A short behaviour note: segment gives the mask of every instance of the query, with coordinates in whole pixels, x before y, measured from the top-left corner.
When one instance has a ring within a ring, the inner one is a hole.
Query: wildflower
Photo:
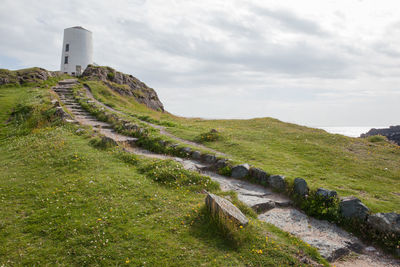
[[[240,225],[240,229],[244,228],[242,227],[244,226]]]
[[[127,258],[125,262],[127,264],[131,263],[129,262],[131,261]]]

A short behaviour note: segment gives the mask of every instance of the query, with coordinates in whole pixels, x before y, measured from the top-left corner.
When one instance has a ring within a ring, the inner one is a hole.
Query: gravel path
[[[338,266],[400,266],[400,262],[383,253],[372,247],[367,247],[356,237],[333,224],[326,221],[314,219],[309,217],[302,212],[292,207],[290,199],[283,195],[274,192],[268,188],[245,181],[226,177],[219,175],[214,172],[208,171],[210,166],[201,162],[190,159],[183,159],[165,155],[158,154],[133,146],[135,138],[130,137],[119,134],[113,131],[110,124],[98,121],[84,110],[74,98],[71,89],[74,84],[76,84],[76,79],[62,82],[52,89],[59,94],[61,100],[69,111],[74,115],[76,121],[83,125],[89,125],[107,137],[111,138],[119,143],[123,143],[126,151],[139,155],[152,158],[165,159],[171,159],[181,163],[185,169],[196,171],[208,176],[213,180],[219,183],[223,191],[233,190],[237,193],[240,200],[260,213],[258,218],[263,221],[273,224],[278,227],[297,236],[307,243],[317,248],[323,257],[331,261],[336,261],[332,264]],[[358,253],[356,257],[345,257],[341,260],[337,260],[352,251]],[[106,106],[113,111],[120,113]]]

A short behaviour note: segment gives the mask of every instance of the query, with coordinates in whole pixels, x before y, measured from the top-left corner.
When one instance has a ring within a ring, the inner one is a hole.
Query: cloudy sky
[[[309,1],[203,0],[199,1],[179,0],[115,0],[111,1],[1,0],[0,11],[0,68],[14,69],[37,66],[52,70],[60,69],[63,28],[80,25],[92,31],[94,39],[94,59],[97,64],[110,66],[139,78],[157,91],[167,110],[177,115],[210,118],[237,118],[272,117],[309,126],[383,126],[400,124],[400,5],[399,1],[375,0]]]

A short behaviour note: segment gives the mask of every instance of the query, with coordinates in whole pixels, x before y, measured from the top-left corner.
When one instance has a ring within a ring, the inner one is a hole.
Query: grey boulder
[[[294,192],[298,195],[303,197],[307,195],[309,191],[309,189],[306,182],[303,178],[295,178],[294,183]]]
[[[337,197],[337,192],[333,190],[323,189],[325,188],[318,188],[316,192],[316,194],[326,199],[329,199]]]
[[[398,214],[393,212],[391,213],[379,213],[368,216],[368,221],[369,225],[373,227],[373,228],[382,232],[387,232],[400,234],[400,214]]]
[[[201,155],[203,156],[201,157],[204,162],[210,164],[212,164],[216,162],[217,160],[215,156],[211,154],[203,154],[205,155]]]
[[[366,220],[367,217],[369,213],[369,209],[357,198],[353,196],[349,196],[351,197],[346,197],[341,200],[339,204],[340,210],[341,215],[345,218],[350,219],[355,218],[361,220]]]
[[[286,186],[285,177],[280,175],[273,175],[268,178],[268,182],[269,186],[276,190],[280,191],[284,191],[286,188]]]
[[[193,151],[191,155],[193,159],[199,160],[200,158],[201,160],[201,152],[197,151]]]
[[[269,176],[269,174],[262,170],[258,168],[252,167],[249,170],[249,175],[257,180],[257,182],[262,183],[260,184],[265,184],[267,183],[267,179]]]
[[[248,164],[240,164],[242,165],[237,165],[232,168],[232,170],[231,177],[236,178],[243,178],[248,175],[250,167]]]

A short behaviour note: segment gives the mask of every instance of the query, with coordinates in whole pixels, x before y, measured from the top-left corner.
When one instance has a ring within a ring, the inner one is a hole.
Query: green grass
[[[135,101],[133,97],[124,97],[113,91],[100,82],[88,82],[95,97],[99,100],[121,111],[136,116],[147,116],[155,120],[172,122],[171,126],[166,129],[180,138],[194,141],[198,141],[200,133],[206,133],[213,129],[218,130],[221,138],[203,144],[209,147],[228,154],[237,162],[245,162],[261,168],[272,174],[281,174],[292,180],[297,177],[304,177],[312,189],[320,187],[336,190],[342,196],[354,195],[361,199],[373,212],[400,212],[400,148],[382,139],[371,138],[367,140],[326,133],[325,131],[282,122],[271,118],[262,118],[247,120],[207,120],[195,118],[181,118],[168,113],[156,112]]]
[[[221,195],[230,194],[236,204],[251,218],[255,215],[236,200],[233,193],[223,193],[205,183],[203,178],[165,163],[135,157],[115,148],[97,148],[91,144],[91,134],[75,134],[76,127],[63,124],[51,115],[48,90],[44,88],[12,87],[0,89],[0,132],[0,265],[11,266],[17,265],[106,266],[124,265],[141,266],[273,266],[300,265],[299,259],[304,255],[326,264],[314,249],[274,227],[253,219],[248,227],[229,232],[222,231],[211,217],[204,206],[205,195],[199,193],[202,186]],[[155,166],[161,169],[154,175],[151,170]],[[5,123],[14,110],[10,123]]]

